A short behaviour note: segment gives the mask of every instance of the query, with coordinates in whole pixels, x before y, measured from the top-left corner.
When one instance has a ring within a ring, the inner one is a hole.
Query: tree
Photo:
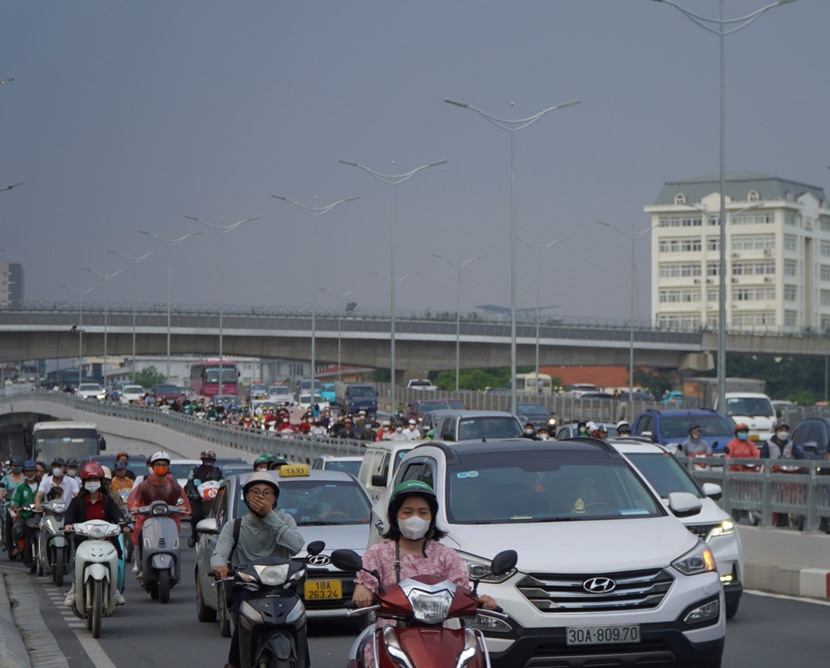
[[[150,389],[154,386],[166,382],[166,377],[157,370],[155,366],[150,366],[143,369],[136,374],[135,379],[136,384],[140,385],[146,389]]]
[[[635,369],[634,374],[634,383],[644,388],[650,394],[658,398],[662,397],[665,392],[671,389],[671,382],[662,373],[643,369]]]

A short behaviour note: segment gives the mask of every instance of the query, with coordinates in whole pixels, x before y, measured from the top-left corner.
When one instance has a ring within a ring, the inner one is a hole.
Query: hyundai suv
[[[701,438],[709,444],[715,454],[722,453],[725,447],[733,437],[733,423],[722,415],[711,409],[681,410],[667,410],[651,409],[638,414],[631,426],[633,435],[649,437],[653,442],[669,447],[673,452],[688,438],[690,426],[697,425],[701,427]]]
[[[405,456],[398,469],[394,483],[419,479],[434,487],[439,500],[437,525],[448,533],[443,543],[456,549],[467,565],[470,576],[481,580],[480,592],[493,596],[507,616],[504,620],[480,616],[470,623],[484,633],[492,664],[497,667],[647,665],[720,666],[725,636],[724,596],[710,547],[675,518],[700,513],[701,500],[690,493],[670,493],[667,508],[633,466],[608,443],[595,439],[543,442],[515,439],[501,442],[431,443],[419,445]],[[493,556],[507,545],[518,552],[517,568],[497,577],[488,570]],[[374,504],[370,544],[381,540],[390,491]]]

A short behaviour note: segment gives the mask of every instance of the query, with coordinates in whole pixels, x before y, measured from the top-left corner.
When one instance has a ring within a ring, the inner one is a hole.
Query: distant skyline
[[[90,288],[96,280],[81,267],[111,272],[128,265],[106,249],[139,255],[160,247],[137,229],[177,237],[203,228],[185,215],[222,225],[260,215],[225,237],[225,302],[302,307],[311,304],[311,218],[270,194],[321,206],[352,195],[361,198],[319,218],[317,285],[333,292],[355,289],[358,308],[389,309],[389,284],[369,272],[389,273],[390,191],[367,175],[337,162],[344,158],[383,172],[405,172],[429,161],[449,161],[396,187],[397,274],[419,273],[398,286],[398,308],[455,311],[455,269],[435,257],[488,256],[464,269],[461,302],[465,312],[483,303],[509,307],[510,137],[470,112],[444,103],[445,98],[461,100],[501,117],[526,116],[574,98],[582,103],[550,114],[516,137],[517,236],[532,243],[572,237],[544,253],[542,305],[558,305],[556,316],[628,318],[631,248],[598,220],[626,228],[649,225],[642,207],[654,203],[664,183],[718,173],[718,43],[670,7],[648,0],[551,0],[547,2],[299,2],[146,1],[141,3],[4,2],[0,27],[0,79],[15,79],[0,87],[0,186],[24,183],[0,194],[1,260],[26,267],[25,299],[77,301],[61,284]],[[749,170],[827,188],[830,160],[828,2],[801,0],[773,10],[727,42],[727,171]],[[218,303],[220,238],[205,233],[174,248],[173,303]],[[138,301],[166,302],[166,252],[138,265]],[[535,305],[535,251],[517,244],[518,307]],[[648,237],[636,248],[638,318],[650,318]],[[129,270],[109,283],[110,301],[128,303],[133,293]],[[738,16],[763,6],[765,0],[726,0],[726,16]],[[685,0],[702,14],[717,15],[718,0]],[[333,308],[338,300],[320,291],[317,306]]]

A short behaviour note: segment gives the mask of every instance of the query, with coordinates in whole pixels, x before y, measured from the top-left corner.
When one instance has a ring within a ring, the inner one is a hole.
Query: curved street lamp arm
[[[388,185],[397,185],[407,180],[422,170],[439,165],[445,164],[448,160],[442,160],[429,163],[416,168],[406,173],[398,175],[387,174],[383,174],[358,163],[340,159],[339,162],[346,165],[356,167],[365,171],[378,180]]]
[[[530,243],[516,236],[516,240],[528,247],[535,250],[540,251],[540,252],[546,250],[556,244],[563,241],[569,240],[572,238],[568,237],[560,238],[542,245],[538,245]]]
[[[553,106],[543,110],[532,116],[522,119],[513,120],[496,117],[476,107],[448,99],[443,100],[450,104],[471,110],[477,113],[486,120],[500,129],[510,132],[517,132],[531,125],[540,119],[545,115],[553,111],[578,104],[582,101],[580,100],[573,100]]]
[[[305,205],[286,197],[280,195],[272,194],[271,196],[275,198],[292,204],[306,214],[313,216],[320,216],[330,211],[342,203],[353,201],[359,199],[359,196],[353,196],[338,200],[329,205],[322,207],[313,207]]]
[[[721,35],[720,30],[716,30],[707,24],[717,25],[722,29],[724,25],[741,24],[736,27],[723,33],[725,35],[729,35],[742,29],[758,19],[761,15],[774,8],[785,4],[789,4],[796,0],[781,0],[777,2],[769,4],[742,17],[723,20],[704,16],[696,13],[671,0],[653,0],[673,7],[693,22],[709,32],[716,35]]]
[[[225,234],[232,231],[244,223],[258,220],[260,216],[253,217],[244,219],[227,226],[219,226],[208,222],[197,217],[186,215],[185,218],[199,222],[205,225],[214,231],[220,234]]]
[[[202,234],[202,231],[198,231],[187,234],[179,238],[171,239],[165,239],[151,232],[143,230],[137,230],[137,233],[149,236],[162,243],[168,246],[174,246],[188,238]]]

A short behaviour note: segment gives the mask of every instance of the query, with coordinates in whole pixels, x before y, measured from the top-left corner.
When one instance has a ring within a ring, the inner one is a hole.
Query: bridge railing
[[[284,457],[292,461],[310,463],[317,457],[323,455],[346,456],[363,454],[365,447],[360,441],[296,435],[286,438],[256,429],[251,429],[198,418],[163,409],[81,399],[70,394],[55,392],[37,392],[0,398],[0,405],[27,400],[44,401],[65,406],[93,414],[158,425],[189,437],[218,446],[236,449],[255,455],[266,453]]]
[[[785,524],[796,530],[816,531],[822,528],[830,529],[830,464],[807,460],[762,460],[726,459],[718,457],[700,458],[680,458],[699,483],[714,483],[721,486],[723,493],[720,503],[721,507],[735,517],[747,516],[752,523],[765,527],[775,527],[781,523],[781,515],[785,516]]]

